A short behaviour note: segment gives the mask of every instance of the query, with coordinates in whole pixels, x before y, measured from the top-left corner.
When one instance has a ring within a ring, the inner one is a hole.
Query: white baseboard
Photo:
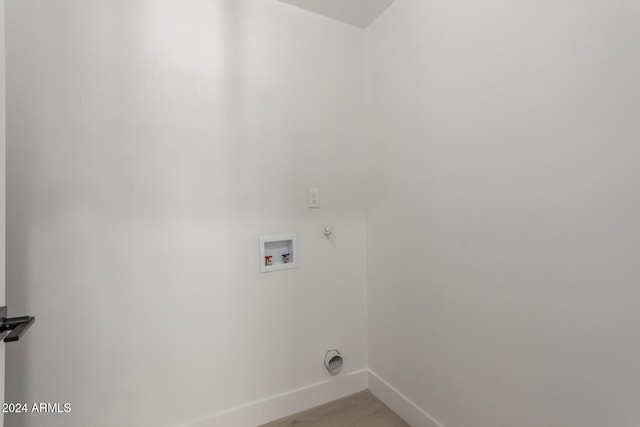
[[[412,427],[444,427],[443,425],[412,401],[380,377],[375,373],[369,370],[368,387],[371,392]]]
[[[369,375],[369,371],[365,369],[336,378],[257,401],[224,411],[184,424],[178,427],[254,427],[300,412],[367,389]]]
[[[365,369],[335,378],[230,409],[178,426],[179,427],[255,427],[329,402],[368,389],[385,404],[402,418],[412,427],[445,427],[412,401],[372,371]]]

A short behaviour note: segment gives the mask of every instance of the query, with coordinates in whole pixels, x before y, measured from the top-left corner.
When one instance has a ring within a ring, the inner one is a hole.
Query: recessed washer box
[[[260,237],[260,257],[261,273],[263,273],[280,270],[297,268],[297,246],[295,233],[286,235]]]

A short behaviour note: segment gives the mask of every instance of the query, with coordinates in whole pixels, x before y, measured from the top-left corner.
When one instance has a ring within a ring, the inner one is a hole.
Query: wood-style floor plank
[[[259,427],[386,427],[410,427],[401,418],[387,407],[369,391],[366,390],[326,404],[264,425]]]

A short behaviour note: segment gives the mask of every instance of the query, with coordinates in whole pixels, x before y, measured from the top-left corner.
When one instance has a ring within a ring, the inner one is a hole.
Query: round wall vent
[[[324,363],[326,368],[331,375],[337,375],[341,370],[343,366],[343,359],[340,353],[337,349],[332,350],[328,350],[326,354]]]

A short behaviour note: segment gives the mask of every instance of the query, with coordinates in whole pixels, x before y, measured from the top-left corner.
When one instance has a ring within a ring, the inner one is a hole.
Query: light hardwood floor
[[[404,421],[367,390],[363,391],[329,403],[264,425],[259,427],[287,427],[291,426],[302,427],[410,427]]]

